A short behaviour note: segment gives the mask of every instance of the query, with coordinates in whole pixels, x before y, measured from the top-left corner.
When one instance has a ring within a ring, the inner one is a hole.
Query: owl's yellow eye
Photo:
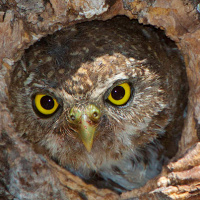
[[[127,83],[123,83],[113,88],[111,92],[108,97],[108,99],[112,104],[120,106],[121,105],[123,105],[127,103],[131,95],[131,89],[129,84]]]
[[[52,98],[51,96],[44,94],[37,94],[35,97],[34,102],[35,106],[39,113],[40,113],[47,116],[53,114],[57,109],[59,105],[55,98]]]

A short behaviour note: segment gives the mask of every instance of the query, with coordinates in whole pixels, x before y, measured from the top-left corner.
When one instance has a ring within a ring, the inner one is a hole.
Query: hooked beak
[[[92,104],[90,104],[85,107],[84,106],[80,107],[78,107],[74,106],[70,111],[69,116],[69,121],[75,128],[79,138],[80,138],[85,147],[88,152],[91,152],[92,147],[95,135],[96,135],[96,129],[99,123],[99,122],[101,115],[99,108]]]
[[[96,126],[90,122],[90,121],[86,115],[82,115],[81,123],[80,127],[79,136],[81,139],[84,145],[88,152],[91,152],[92,147],[95,133],[96,129]]]

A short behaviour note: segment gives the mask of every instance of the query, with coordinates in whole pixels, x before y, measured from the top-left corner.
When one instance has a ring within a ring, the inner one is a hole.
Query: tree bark
[[[145,199],[200,199],[200,143],[198,143],[200,135],[200,28],[199,16],[200,8],[200,4],[195,0],[137,0],[133,1],[125,0],[78,0],[74,1],[58,0],[0,0],[0,113],[0,199],[113,199],[128,199],[132,198]],[[139,23],[148,24],[163,29],[168,37],[175,41],[184,57],[190,90],[189,93],[187,114],[181,140],[179,144],[179,150],[177,154],[163,170],[162,174],[150,181],[142,188],[138,189],[118,195],[106,189],[98,189],[91,185],[88,185],[78,178],[56,164],[44,155],[39,155],[34,152],[28,143],[22,140],[16,132],[14,124],[12,122],[12,116],[7,107],[8,96],[7,91],[10,80],[10,74],[13,69],[13,64],[21,58],[25,49],[41,38],[69,25],[77,23],[96,19],[105,20],[113,17],[117,15],[125,15],[132,19],[138,19]]]

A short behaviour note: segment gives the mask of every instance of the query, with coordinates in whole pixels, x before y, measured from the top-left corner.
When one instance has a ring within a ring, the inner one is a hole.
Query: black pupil
[[[48,96],[43,96],[40,101],[42,107],[47,110],[51,110],[54,106],[54,101],[52,97]]]
[[[116,100],[120,100],[124,97],[125,93],[125,92],[124,88],[120,86],[116,86],[112,91],[111,94],[112,98]]]

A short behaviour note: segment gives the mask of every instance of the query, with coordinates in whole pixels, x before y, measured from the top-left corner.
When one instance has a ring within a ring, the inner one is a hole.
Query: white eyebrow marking
[[[93,90],[91,94],[92,98],[94,98],[94,99],[99,97],[101,94],[106,92],[114,83],[115,82],[119,80],[127,79],[130,78],[126,75],[125,74],[123,71],[122,73],[120,73],[115,76],[109,78],[102,84],[98,86]]]
[[[30,74],[24,82],[24,86],[26,86],[32,82],[34,78],[35,74],[36,73],[31,72]]]
[[[64,102],[64,99],[68,101],[69,102],[74,102],[75,97],[74,96],[67,93],[63,87],[61,91],[63,100]]]

